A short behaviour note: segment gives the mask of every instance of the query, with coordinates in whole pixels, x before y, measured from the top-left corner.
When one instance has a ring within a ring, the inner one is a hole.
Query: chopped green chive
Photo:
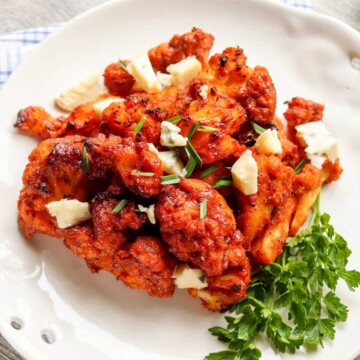
[[[155,173],[153,172],[148,172],[136,171],[132,171],[131,174],[133,176],[138,176],[151,177],[155,175]]]
[[[180,115],[177,115],[167,120],[166,121],[171,123],[174,124],[178,123],[181,119]]]
[[[83,145],[82,150],[82,160],[83,166],[87,174],[90,174],[91,172],[91,170],[89,160],[87,153],[87,151],[85,145]]]
[[[231,186],[233,182],[230,176],[225,176],[223,177],[222,177],[215,183],[213,187],[217,189],[225,187]]]
[[[159,177],[161,178],[161,185],[167,185],[179,183],[181,181],[178,175],[174,175],[168,175]]]
[[[185,177],[188,178],[191,176],[195,168],[197,163],[195,159],[192,157],[190,157],[186,165],[185,170],[186,174]]]
[[[127,71],[127,64],[123,61],[120,59],[119,58],[119,63],[122,68]]]
[[[260,135],[266,131],[267,130],[257,124],[253,122],[252,121],[252,126],[255,132]]]
[[[188,143],[186,147],[185,146],[185,150],[189,158],[192,157],[196,160],[197,163],[202,164],[202,160],[201,158],[189,140]]]
[[[307,164],[309,160],[308,159],[304,159],[300,161],[298,165],[294,168],[294,170],[296,174],[300,174],[302,171],[302,170],[306,164]]]
[[[207,200],[202,200],[200,204],[200,218],[201,220],[205,218],[207,214]]]
[[[197,131],[204,132],[215,132],[219,131],[219,129],[214,127],[208,126],[200,126],[197,130]]]
[[[140,132],[142,128],[145,123],[146,119],[145,116],[142,116],[141,118],[134,129],[134,133],[136,134]]]
[[[216,171],[219,168],[215,165],[213,165],[209,167],[208,168],[201,172],[200,178],[202,179]]]
[[[201,123],[197,122],[195,123],[191,126],[191,127],[189,132],[187,136],[188,140],[190,140],[193,136],[197,130],[200,124]]]
[[[114,214],[118,213],[125,207],[128,202],[128,200],[124,199],[122,199],[114,208],[111,213]]]

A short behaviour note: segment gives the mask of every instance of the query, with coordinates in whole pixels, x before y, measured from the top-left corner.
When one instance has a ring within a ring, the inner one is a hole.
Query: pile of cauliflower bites
[[[337,154],[337,143],[322,123],[323,105],[300,98],[292,98],[284,115],[288,126],[275,116],[276,91],[266,67],[257,66],[253,69],[247,66],[244,51],[238,47],[226,48],[223,52],[208,57],[215,37],[194,27],[190,32],[175,36],[131,61],[123,59],[106,67],[103,77],[108,92],[99,92],[99,78],[93,75],[58,96],[56,102],[59,107],[70,112],[68,116],[53,117],[40,107],[30,106],[19,111],[15,127],[21,131],[40,138],[41,142],[31,153],[23,175],[23,184],[18,203],[18,223],[27,237],[40,233],[64,239],[64,243],[74,254],[83,258],[92,272],[106,269],[131,288],[146,290],[151,296],[168,297],[173,295],[175,287],[187,289],[193,297],[201,299],[203,306],[214,311],[224,309],[246,296],[246,288],[251,279],[251,267],[273,262],[280,254],[286,238],[295,234],[308,216],[322,185],[338,179],[342,171]]]

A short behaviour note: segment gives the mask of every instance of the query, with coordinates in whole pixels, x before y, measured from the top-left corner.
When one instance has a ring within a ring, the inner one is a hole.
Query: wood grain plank
[[[15,351],[11,346],[4,338],[0,333],[0,359],[3,360],[25,360],[22,356]]]

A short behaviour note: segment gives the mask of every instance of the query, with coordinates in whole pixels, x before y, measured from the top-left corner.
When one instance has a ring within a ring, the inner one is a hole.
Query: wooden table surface
[[[84,11],[99,4],[106,2],[110,0],[83,0],[79,1],[69,0],[39,0],[35,1],[23,0],[0,0],[0,34],[13,31],[27,28],[47,25],[64,22]],[[338,17],[359,30],[360,30],[360,0],[312,0],[312,4],[316,10]],[[0,334],[0,360],[26,360],[16,352],[6,341]],[[360,356],[355,359],[360,360]]]

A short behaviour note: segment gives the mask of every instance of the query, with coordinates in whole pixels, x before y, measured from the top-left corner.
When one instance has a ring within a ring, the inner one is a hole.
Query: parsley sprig
[[[321,214],[319,208],[319,200],[317,198],[309,228],[301,232],[296,236],[287,240],[282,254],[274,263],[257,269],[253,275],[252,282],[248,288],[248,296],[227,310],[236,316],[225,316],[227,328],[216,326],[209,329],[210,333],[215,336],[221,341],[228,344],[228,350],[212,353],[206,356],[205,360],[217,360],[260,359],[262,353],[256,345],[256,341],[260,335],[264,333],[277,351],[294,353],[301,345],[315,347],[319,345],[323,346],[324,339],[334,339],[336,323],[347,321],[348,309],[335,294],[336,287],[339,279],[343,279],[352,291],[360,285],[360,273],[355,270],[347,270],[346,268],[351,251],[348,247],[346,242],[334,229],[330,222],[330,217],[327,213]],[[280,314],[287,314],[285,318]]]

